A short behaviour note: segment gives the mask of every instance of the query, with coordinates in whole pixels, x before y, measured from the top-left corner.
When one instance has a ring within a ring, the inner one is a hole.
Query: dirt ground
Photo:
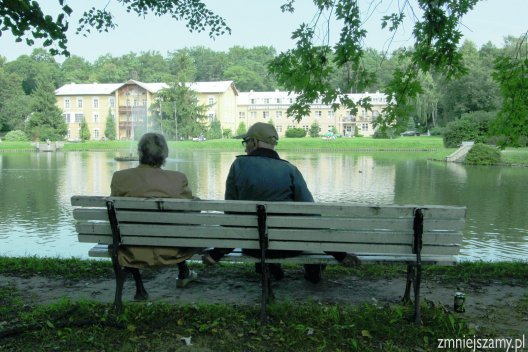
[[[466,295],[466,313],[458,313],[477,328],[492,328],[508,336],[516,338],[526,335],[528,339],[528,287],[504,285],[498,282],[493,282],[470,285],[445,284],[425,279],[422,283],[422,298],[444,306],[449,310],[453,309],[454,292],[461,291]],[[260,276],[254,273],[230,274],[230,270],[222,270],[221,276],[216,267],[202,267],[197,269],[199,278],[184,289],[177,289],[175,283],[178,269],[169,267],[144,272],[144,282],[151,301],[163,301],[171,303],[219,303],[257,305],[260,301]],[[335,278],[327,274],[317,286],[303,279],[302,269],[287,269],[285,279],[273,283],[273,289],[277,300],[302,301],[312,301],[324,303],[339,303],[360,304],[366,302],[382,305],[400,302],[405,286],[405,278],[368,280],[351,276]],[[108,303],[113,301],[115,285],[113,279],[70,281],[40,277],[26,278],[0,275],[0,284],[14,285],[23,292],[28,303],[46,304],[54,302],[63,297],[73,300],[86,299]],[[133,300],[134,284],[131,277],[126,281],[123,297],[124,302]],[[518,308],[523,303],[523,309]]]

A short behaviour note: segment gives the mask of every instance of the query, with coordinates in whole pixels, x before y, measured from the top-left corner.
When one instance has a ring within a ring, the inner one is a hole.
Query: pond
[[[468,208],[460,260],[508,261],[526,260],[528,252],[528,203],[526,199],[528,192],[528,168],[467,166],[428,160],[421,153],[284,152],[280,155],[294,164],[301,170],[316,201],[376,204],[462,205]],[[25,152],[0,153],[0,256],[21,256],[72,257],[87,258],[87,252],[91,245],[77,243],[70,199],[71,195],[109,195],[111,175],[114,171],[135,166],[138,162],[118,162],[114,160],[117,152],[57,152],[47,153]],[[194,194],[203,199],[223,199],[225,179],[236,152],[207,151],[172,151],[164,168],[186,172]]]

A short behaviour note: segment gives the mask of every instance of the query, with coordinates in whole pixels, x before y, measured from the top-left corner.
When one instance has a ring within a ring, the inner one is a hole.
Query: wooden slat
[[[108,221],[108,216],[107,209],[105,208],[77,208],[73,210],[73,218],[76,220],[104,220]]]
[[[183,224],[209,225],[240,226],[257,227],[257,217],[254,215],[245,216],[247,215],[208,213],[180,212],[164,212],[140,211],[142,212],[121,210],[117,212],[117,218],[120,223],[122,222],[135,223],[133,222],[146,223]]]
[[[424,218],[465,218],[466,208],[457,206],[419,205],[385,205],[381,206],[373,205],[338,203],[318,203],[284,202],[205,200],[196,201],[183,199],[161,198],[108,197],[72,196],[71,201],[73,206],[104,207],[107,199],[114,200],[116,208],[122,209],[170,210],[193,211],[214,211],[255,212],[256,204],[262,204],[266,206],[268,213],[311,214],[326,214],[330,213],[334,216],[343,215],[357,217],[412,217],[414,209],[419,208],[424,210]]]
[[[316,242],[362,243],[385,244],[412,244],[413,239],[412,234],[401,232],[371,231],[349,231],[323,230],[319,229],[315,230],[269,229],[269,236],[270,242],[276,241],[307,242],[311,241]],[[119,226],[122,237],[131,236],[139,236],[149,238],[154,243],[157,237],[181,237],[185,238],[198,237],[206,239],[217,238],[251,239],[258,240],[258,234],[255,228],[238,227],[169,225],[135,224],[124,223]],[[448,245],[461,243],[462,237],[460,232],[425,232],[423,238],[424,245]],[[111,235],[111,228],[108,222],[99,222],[85,223],[79,222],[76,227],[78,232],[84,234]]]
[[[280,242],[272,242],[268,245],[270,250],[295,250],[320,252],[331,251],[350,252],[360,254],[412,254],[412,247],[409,245],[385,244],[387,245],[380,244],[356,243],[351,244],[343,243],[327,243],[305,242]],[[459,246],[454,245],[452,246],[423,246],[422,251],[423,255],[456,255],[459,251]]]
[[[269,263],[296,263],[300,264],[321,263],[338,264],[334,257],[328,255],[317,253],[305,253],[295,257],[267,259]],[[414,262],[416,258],[414,255],[391,255],[393,256],[385,255],[364,255],[359,257],[363,264],[380,263],[390,262],[397,263],[403,263]],[[422,262],[430,264],[449,265],[455,264],[458,259],[454,256],[447,256],[422,256]],[[234,252],[222,258],[222,262],[257,262],[261,259],[243,255],[240,250],[235,250]],[[106,245],[97,245],[89,250],[89,257],[109,258],[110,254]],[[197,254],[190,258],[190,260],[201,261],[201,254]]]

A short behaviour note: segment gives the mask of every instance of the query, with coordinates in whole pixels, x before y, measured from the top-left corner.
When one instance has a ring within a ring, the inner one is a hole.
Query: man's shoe
[[[208,266],[212,266],[217,264],[217,261],[214,260],[210,254],[206,252],[202,256],[202,262],[203,264]]]
[[[178,278],[177,277],[176,283],[176,287],[178,288],[182,288],[186,287],[189,283],[196,280],[198,276],[196,272],[192,270],[190,270],[188,275],[187,277],[182,279]]]
[[[308,281],[314,284],[316,284],[321,281],[322,275],[323,266],[319,264],[305,264],[304,267],[304,278]]]
[[[343,266],[348,267],[352,267],[361,265],[361,261],[355,254],[351,253],[347,253],[344,259],[340,262]]]

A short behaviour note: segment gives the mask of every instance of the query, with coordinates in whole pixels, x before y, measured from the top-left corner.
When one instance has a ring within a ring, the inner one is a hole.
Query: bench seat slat
[[[326,240],[334,242],[347,243],[357,243],[367,242],[381,244],[406,244],[411,245],[413,240],[412,234],[401,232],[371,231],[346,231],[311,229],[269,229],[269,241],[302,241],[306,242],[313,241],[318,243]],[[138,236],[150,238],[152,243],[156,242],[158,237],[174,237],[187,238],[192,237],[208,239],[216,238],[229,239],[258,239],[255,233],[256,228],[240,227],[202,226],[134,224],[125,223],[120,225],[120,230],[122,237],[131,236]],[[462,234],[459,232],[425,232],[423,236],[424,245],[450,245],[462,242]],[[76,227],[78,232],[84,234],[106,235],[110,244],[111,238],[111,226],[105,222],[89,222],[87,223],[77,223]]]
[[[412,246],[403,244],[395,244],[349,243],[290,242],[280,241],[273,241],[269,243],[269,250],[294,250],[319,252],[330,251],[338,251],[351,252],[359,254],[365,253],[388,254],[412,254]],[[259,249],[259,240],[254,240],[232,239],[210,238],[190,238],[160,237],[156,238],[154,242],[148,237],[130,236],[123,239],[122,245],[134,245],[151,246],[155,243],[156,246],[193,247],[213,247]],[[458,245],[446,246],[430,246],[424,245],[422,251],[423,255],[456,255],[459,251]],[[106,244],[111,244],[111,238],[107,237],[101,238],[97,238],[97,236],[83,236],[79,235],[79,241],[91,243],[97,239],[97,243]]]
[[[366,230],[373,229],[407,230],[412,228],[413,218],[379,218],[374,221],[369,218],[341,218],[323,217],[279,216],[269,216],[267,219],[268,228],[281,227],[316,228],[323,229],[327,228],[344,229],[362,229]],[[119,211],[117,217],[119,222],[164,223],[168,224],[173,223],[179,223],[209,225],[216,225],[257,226],[257,221],[256,216],[252,215],[188,213],[144,212],[139,212]],[[434,220],[430,219],[424,221],[424,227],[428,229],[443,229],[447,230],[463,228],[465,222],[461,219],[450,220],[446,219]]]
[[[373,222],[372,219],[347,219],[343,218],[335,219],[324,217],[286,217],[270,216],[268,222],[268,228],[279,227],[295,227],[317,229],[333,228],[337,229],[374,230],[391,229],[391,232],[396,231],[409,230],[412,226],[412,219],[377,219]],[[164,223],[168,224],[175,223],[198,224],[202,225],[247,226],[257,226],[257,221],[255,216],[232,215],[220,214],[176,213],[140,212],[120,211],[117,218],[121,222]],[[465,223],[463,219],[457,219],[455,220],[424,220],[424,227],[429,231],[437,229],[448,230],[461,230]],[[74,209],[74,218],[78,220],[107,220],[106,210],[88,209]]]
[[[312,203],[290,202],[262,202],[257,203],[266,205],[268,213],[313,214],[333,214],[333,216],[365,217],[412,217],[415,208],[424,209],[424,218],[465,218],[466,207],[452,206],[422,205],[386,205],[380,206],[359,204],[337,203]],[[71,202],[73,206],[95,207],[105,207],[105,200],[114,200],[116,208],[121,209],[171,210],[190,211],[214,211],[255,212],[255,201],[237,201],[203,200],[197,201],[182,199],[156,198],[112,197],[82,196],[72,196]]]
[[[319,253],[310,252],[306,252],[298,256],[283,258],[268,259],[267,261],[271,263],[280,263],[282,262],[303,264],[308,263],[338,263],[332,256]],[[406,263],[415,261],[415,255],[363,255],[359,257],[363,264],[391,262],[399,262]],[[445,265],[451,265],[455,264],[457,260],[456,256],[447,255],[443,256],[424,255],[421,260],[425,263]],[[223,258],[221,262],[256,262],[260,259],[248,256],[243,256],[240,250],[238,249]],[[98,244],[89,250],[89,257],[106,258],[110,257],[107,245]],[[189,260],[201,261],[201,254],[196,254]]]

